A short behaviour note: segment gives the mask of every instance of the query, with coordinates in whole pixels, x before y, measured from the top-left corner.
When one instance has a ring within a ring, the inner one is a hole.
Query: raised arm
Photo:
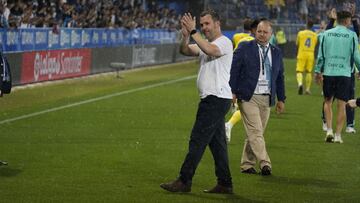
[[[316,80],[317,84],[321,84],[321,83],[323,79],[322,75],[323,71],[324,63],[325,63],[324,52],[323,45],[324,47],[323,40],[324,42],[323,37],[324,36],[319,37],[319,44],[318,53],[315,66],[315,82]]]
[[[333,8],[330,10],[329,17],[329,22],[326,27],[326,30],[330,29],[334,27],[335,20],[337,19],[336,10],[337,9]]]
[[[355,19],[352,19],[353,28],[355,33],[356,33],[357,37],[359,37],[359,26],[357,20],[358,19],[353,18]]]
[[[182,24],[191,35],[191,36],[200,49],[207,55],[209,56],[213,56],[217,57],[222,55],[221,51],[220,50],[217,45],[212,44],[208,41],[202,37],[202,36],[199,32],[195,32],[196,30],[196,18],[191,16],[191,14],[190,13],[186,13],[183,17],[181,21]]]
[[[351,4],[351,8],[352,22],[354,31],[356,34],[358,38],[359,36],[359,27],[357,19],[355,16],[356,8],[356,4],[354,3],[355,4]]]
[[[360,54],[358,46],[358,37],[355,35],[353,39],[354,46],[354,50],[353,54],[354,54],[353,56],[354,62],[358,71],[360,70]]]
[[[182,37],[180,43],[180,53],[187,56],[198,56],[199,54],[199,49],[196,45],[192,44],[189,44],[190,40],[190,33],[187,29],[181,19],[181,29]]]

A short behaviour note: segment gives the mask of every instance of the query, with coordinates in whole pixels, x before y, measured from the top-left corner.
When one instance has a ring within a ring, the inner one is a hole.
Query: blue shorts
[[[323,89],[324,97],[329,99],[333,97],[340,100],[347,101],[348,101],[350,97],[349,92],[350,87],[351,89],[351,79],[350,77],[340,76],[324,76],[323,85]]]

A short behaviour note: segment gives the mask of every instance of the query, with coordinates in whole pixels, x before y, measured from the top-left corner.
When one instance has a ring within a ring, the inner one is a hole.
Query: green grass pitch
[[[0,99],[0,160],[8,161],[8,166],[0,166],[0,202],[360,202],[360,126],[356,125],[357,133],[353,135],[343,133],[344,144],[324,144],[324,133],[321,128],[320,114],[322,101],[319,87],[313,83],[312,95],[297,95],[297,86],[295,78],[295,60],[285,59],[286,77],[286,113],[277,116],[273,109],[265,136],[267,147],[273,166],[273,175],[269,177],[241,174],[239,166],[245,133],[241,122],[233,128],[229,152],[230,164],[234,185],[234,195],[218,195],[206,194],[201,191],[214,186],[216,181],[211,153],[207,149],[193,179],[192,193],[186,194],[173,194],[160,189],[159,184],[176,178],[188,147],[188,139],[195,117],[198,101],[195,78],[166,83],[177,79],[196,75],[198,64],[194,62],[162,66],[158,68],[136,70],[122,73],[123,79],[116,79],[114,74],[70,80],[16,90],[11,94]],[[357,109],[356,122],[360,118]]]

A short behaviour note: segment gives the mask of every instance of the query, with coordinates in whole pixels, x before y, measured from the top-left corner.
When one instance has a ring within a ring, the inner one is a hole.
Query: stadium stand
[[[304,24],[307,17],[312,18],[315,22],[317,24],[321,22],[321,20],[327,19],[327,12],[332,8],[335,3],[335,0],[235,0],[231,1],[217,0],[209,0],[206,6],[212,8],[213,8],[223,14],[227,21],[227,26],[232,27],[238,26],[239,20],[245,17],[249,17],[253,18],[264,17],[270,19],[275,23],[279,23],[282,24],[286,23],[291,24]],[[359,7],[356,8],[358,13],[360,11]]]
[[[100,0],[96,1],[92,0],[65,0],[59,1],[51,0],[47,1],[39,0],[28,1],[24,0],[9,0],[0,2],[0,28],[24,28],[47,27],[51,27],[55,26],[60,27],[89,28],[126,28],[130,29],[137,28],[143,28],[176,29],[178,25],[180,15],[174,9],[170,9],[165,6],[160,7],[155,1],[148,2],[149,5],[145,4],[146,1],[140,0]]]
[[[223,22],[224,34],[230,38],[237,32],[241,32],[241,23],[244,17],[258,18],[265,17],[273,20],[275,29],[283,28],[287,39],[285,57],[295,57],[294,42],[298,31],[303,27],[306,18],[301,14],[308,12],[307,17],[313,18],[316,24],[326,19],[327,12],[333,5],[334,0],[203,0],[199,1],[183,0],[0,0],[0,29],[0,47],[1,51],[8,55],[10,63],[15,66],[14,84],[18,85],[53,79],[53,74],[43,78],[26,78],[27,72],[22,75],[24,70],[36,67],[34,73],[52,72],[52,68],[42,61],[48,58],[55,58],[61,51],[70,56],[78,55],[78,48],[85,61],[91,62],[81,74],[93,74],[114,70],[109,67],[109,63],[114,62],[126,63],[126,68],[130,68],[153,64],[161,64],[175,61],[188,60],[177,54],[177,45],[180,34],[178,31],[180,15],[188,11],[197,15],[205,8],[209,7],[219,11],[225,23]],[[64,75],[54,79],[58,79],[75,76]],[[79,60],[72,57],[68,60]]]
[[[19,28],[52,27],[97,28],[155,28],[175,30],[178,26],[180,15],[183,11],[192,8],[178,9],[183,6],[188,2],[169,1],[139,0],[51,0],[46,1],[42,0],[0,0],[0,28]],[[317,25],[322,20],[326,19],[327,12],[332,6],[336,0],[208,0],[204,2],[204,7],[209,7],[221,12],[223,18],[226,19],[226,25],[230,28],[234,28],[238,26],[239,19],[246,17],[256,18],[263,17],[273,20],[274,23],[285,24],[304,24],[307,17],[312,18]],[[360,12],[360,6],[356,9]]]
[[[137,28],[151,28],[170,29],[175,30],[178,26],[180,15],[183,11],[192,8],[178,9],[182,6],[187,5],[187,1],[181,2],[175,0],[171,1],[136,0],[48,0],[0,0],[0,28],[20,28],[51,27],[55,26],[60,27],[89,28],[126,28],[130,29]],[[327,12],[334,4],[336,0],[208,0],[204,2],[204,7],[209,7],[221,12],[223,18],[226,19],[226,24],[229,28],[238,26],[239,19],[246,17],[256,18],[257,17],[265,17],[272,20],[275,23],[304,24],[307,17],[312,18],[317,25],[320,21],[326,19]],[[357,12],[360,12],[360,7],[357,7]]]

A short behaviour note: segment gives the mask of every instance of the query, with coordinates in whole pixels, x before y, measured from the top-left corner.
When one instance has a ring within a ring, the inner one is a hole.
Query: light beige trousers
[[[266,149],[264,137],[264,134],[266,127],[270,114],[269,99],[269,95],[253,95],[250,101],[239,101],[238,105],[243,119],[243,123],[246,131],[246,136],[242,155],[241,164],[241,171],[246,170],[250,168],[255,168],[256,162],[259,161],[260,169],[266,165],[271,168],[271,162]]]

